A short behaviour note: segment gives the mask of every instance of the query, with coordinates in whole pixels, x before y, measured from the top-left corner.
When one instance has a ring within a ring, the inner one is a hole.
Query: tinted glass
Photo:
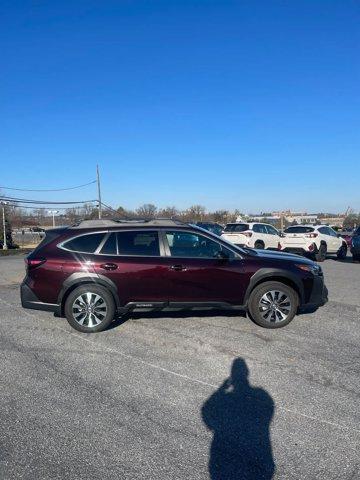
[[[354,235],[360,235],[360,227],[359,227],[355,230]]]
[[[326,227],[321,227],[317,230],[322,234],[327,235],[329,235],[328,228]]]
[[[117,253],[116,239],[116,235],[115,233],[111,233],[109,237],[106,241],[100,252],[102,254],[112,255],[116,255]]]
[[[249,225],[247,224],[227,224],[224,230],[224,232],[241,232],[249,230]]]
[[[167,231],[166,235],[170,250],[171,256],[186,258],[215,258],[218,253],[221,252],[225,253],[229,258],[234,256],[233,252],[227,249],[220,244],[204,236],[193,233],[174,231]]]
[[[98,247],[101,241],[103,240],[105,233],[97,233],[95,234],[83,235],[79,237],[73,239],[69,241],[64,244],[64,248],[76,252],[93,253]]]
[[[289,227],[284,230],[284,233],[310,233],[314,231],[314,228],[305,226],[291,226],[293,227]]]
[[[160,256],[158,233],[155,231],[134,231],[130,232],[117,232],[118,252],[119,255],[140,256]]]
[[[253,231],[257,233],[267,234],[266,226],[262,224],[255,224],[253,227]]]
[[[329,236],[330,235],[334,237],[337,237],[337,233],[332,228],[328,227]]]
[[[274,235],[278,235],[278,231],[273,227],[269,225],[265,225],[265,227],[267,231],[268,234]]]

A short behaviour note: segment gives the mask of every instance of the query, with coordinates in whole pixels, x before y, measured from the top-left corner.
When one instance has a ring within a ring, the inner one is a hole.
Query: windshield
[[[224,232],[243,232],[249,230],[249,225],[247,224],[227,224],[224,230]]]
[[[312,227],[300,226],[292,226],[294,227],[289,227],[284,230],[284,233],[310,233],[314,231],[314,228]]]

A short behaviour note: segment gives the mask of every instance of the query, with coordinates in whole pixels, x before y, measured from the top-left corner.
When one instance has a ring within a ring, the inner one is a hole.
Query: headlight
[[[314,263],[314,264],[311,265],[307,264],[296,264],[296,267],[300,268],[301,270],[313,273],[315,275],[322,275],[322,270],[320,266]]]

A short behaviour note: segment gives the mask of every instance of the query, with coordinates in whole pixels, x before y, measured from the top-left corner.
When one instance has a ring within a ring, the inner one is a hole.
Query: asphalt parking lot
[[[84,335],[72,330],[65,320],[56,318],[49,313],[23,310],[20,305],[18,286],[23,275],[23,257],[0,257],[0,422],[0,479],[192,479],[360,479],[360,264],[329,259],[323,265],[330,303],[313,314],[300,316],[285,328],[273,331],[262,329],[243,317],[210,312],[133,315],[115,323],[114,327],[100,334]]]

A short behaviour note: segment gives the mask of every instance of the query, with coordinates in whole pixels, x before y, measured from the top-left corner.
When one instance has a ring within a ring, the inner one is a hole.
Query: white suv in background
[[[327,253],[330,254],[337,254],[338,259],[344,259],[347,254],[347,245],[345,240],[338,236],[338,235],[331,227],[324,225],[313,226],[307,225],[297,225],[295,226],[290,226],[284,230],[284,236],[281,240],[281,250],[287,252],[296,253],[309,256],[319,262],[324,261]]]
[[[280,247],[280,242],[281,238],[278,230],[271,225],[257,222],[258,223],[230,223],[226,225],[222,234],[221,237],[237,245],[255,248],[258,249],[269,249],[278,250]]]

